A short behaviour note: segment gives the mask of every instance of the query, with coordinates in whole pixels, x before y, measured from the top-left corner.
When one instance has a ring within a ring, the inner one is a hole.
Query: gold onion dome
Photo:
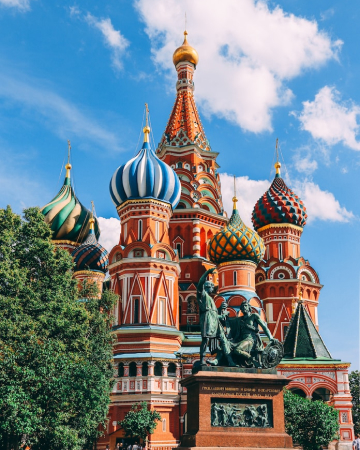
[[[189,44],[187,40],[187,31],[185,31],[184,34],[184,41],[182,45],[176,49],[173,55],[173,62],[175,66],[179,63],[182,62],[186,61],[191,63],[195,65],[195,66],[198,64],[199,58],[197,51],[190,45]]]
[[[210,260],[216,264],[220,264],[225,262],[238,261],[251,261],[257,264],[262,260],[265,250],[264,244],[262,238],[253,230],[246,226],[242,220],[236,207],[237,198],[233,198],[234,205],[232,215],[227,225],[222,230],[212,237],[208,245],[208,252]]]

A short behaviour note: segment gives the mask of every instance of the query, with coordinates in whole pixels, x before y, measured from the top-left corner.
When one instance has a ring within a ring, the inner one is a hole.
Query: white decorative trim
[[[290,268],[289,268],[285,266],[277,266],[270,272],[269,279],[273,279],[275,273],[279,270],[285,270],[290,276],[290,278],[293,278],[293,274],[294,275]]]

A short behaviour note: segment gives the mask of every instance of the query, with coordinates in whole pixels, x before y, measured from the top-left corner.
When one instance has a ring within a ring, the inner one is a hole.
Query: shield
[[[266,347],[263,352],[261,357],[262,361],[262,367],[265,368],[272,368],[277,366],[280,362],[283,356],[284,352],[282,343],[278,341],[271,341]]]

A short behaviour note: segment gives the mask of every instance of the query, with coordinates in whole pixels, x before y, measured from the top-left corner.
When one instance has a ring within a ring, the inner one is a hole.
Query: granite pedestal
[[[221,448],[229,450],[233,448],[252,449],[256,448],[267,449],[287,449],[292,448],[292,439],[285,431],[284,417],[283,388],[289,382],[286,377],[277,375],[276,370],[202,367],[199,372],[185,379],[181,383],[183,387],[187,389],[187,432],[181,437],[180,450],[200,448],[203,450],[217,448]]]

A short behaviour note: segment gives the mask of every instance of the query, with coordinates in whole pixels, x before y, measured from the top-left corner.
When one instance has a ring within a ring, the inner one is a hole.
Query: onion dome
[[[191,63],[195,65],[195,67],[198,63],[199,57],[197,52],[193,47],[188,44],[187,37],[188,34],[186,30],[184,33],[184,41],[182,45],[176,49],[173,55],[173,62],[175,66],[180,62],[182,62],[186,61]]]
[[[180,200],[181,190],[180,180],[174,170],[156,156],[150,145],[149,139],[150,128],[147,123],[143,130],[144,134],[144,141],[142,147],[136,156],[125,164],[119,167],[115,172],[110,182],[110,195],[116,207],[118,207],[127,200],[132,200],[146,198],[150,198],[160,200],[168,203],[175,209]]]
[[[253,230],[247,227],[242,220],[236,207],[237,198],[233,198],[234,205],[232,215],[227,225],[219,232],[213,236],[208,245],[208,252],[210,260],[216,264],[233,261],[252,261],[257,264],[262,260],[265,250],[264,244],[262,238]]]
[[[288,188],[281,176],[280,171],[281,164],[277,161],[275,165],[276,173],[275,177],[270,187],[256,203],[252,215],[252,220],[254,228],[257,230],[267,225],[272,224],[285,223],[295,225],[300,227],[304,227],[306,223],[307,217],[306,209],[302,201],[292,190]]]
[[[90,228],[86,240],[77,248],[72,252],[72,256],[74,260],[76,267],[75,271],[85,270],[100,271],[106,273],[109,262],[107,250],[102,247],[97,241],[94,228],[95,220],[92,215],[90,219]]]
[[[81,244],[86,238],[89,232],[90,224],[91,212],[81,204],[75,194],[71,184],[70,171],[72,167],[69,162],[65,165],[66,173],[64,183],[59,192],[52,200],[40,210],[45,217],[45,222],[49,224],[53,233],[52,239],[58,241],[69,241],[74,244]],[[99,237],[100,233],[98,221],[96,220],[94,225],[96,237]]]

